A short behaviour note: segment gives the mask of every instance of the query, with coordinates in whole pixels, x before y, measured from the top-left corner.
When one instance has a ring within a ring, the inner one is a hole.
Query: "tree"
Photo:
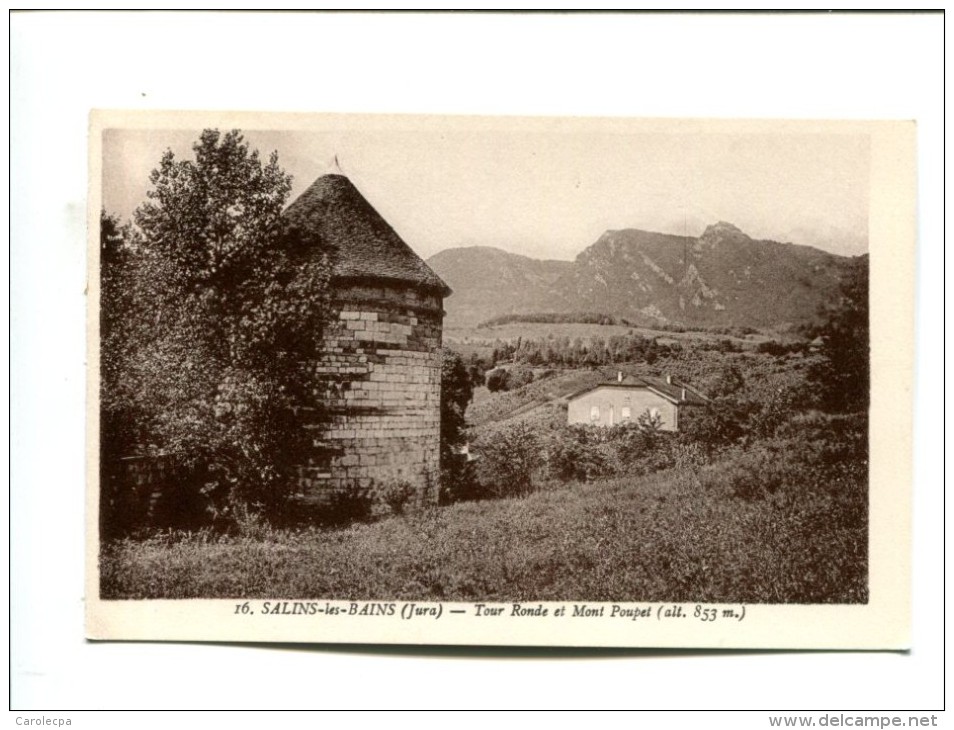
[[[131,298],[129,344],[117,365],[126,384],[122,394],[146,436],[139,449],[149,444],[207,470],[202,491],[225,513],[251,510],[275,514],[281,507],[312,444],[297,415],[304,406],[320,407],[310,398],[315,389],[313,364],[328,311],[330,257],[319,241],[305,247],[284,229],[281,214],[292,184],[273,153],[265,165],[237,131],[205,130],[193,147],[194,160],[177,160],[168,150],[150,177],[149,201],[135,211],[137,239],[125,294]]]
[[[453,448],[462,444],[465,439],[465,412],[473,396],[473,387],[467,367],[459,354],[446,348],[442,352],[441,405],[441,438],[442,460],[445,453],[453,453]]]
[[[737,365],[730,364],[723,367],[719,374],[708,390],[710,398],[719,398],[735,396],[743,390],[745,386],[745,380],[741,371]]]
[[[485,385],[485,376],[488,366],[476,353],[471,353],[467,366],[468,374],[473,388]]]
[[[509,377],[506,383],[505,390],[514,390],[528,384],[532,383],[534,379],[534,373],[529,367],[520,366],[512,369],[508,372]]]
[[[704,408],[692,410],[691,416],[688,412],[682,432],[683,438],[690,443],[700,443],[709,457],[720,449],[743,441],[751,436],[753,416],[760,410],[758,404],[749,400],[744,400],[731,396],[723,396],[710,399]]]
[[[441,501],[445,503],[468,497],[471,489],[466,472],[466,462],[463,462],[459,450],[466,441],[466,428],[465,413],[473,395],[473,385],[468,368],[459,354],[446,348],[442,351],[440,456],[441,464]]]
[[[810,378],[821,394],[821,403],[826,409],[838,412],[867,411],[870,396],[869,287],[868,256],[863,256],[857,260],[842,283],[840,300],[825,312],[825,322],[818,331],[823,341],[822,353],[824,360],[811,370]]]
[[[122,226],[119,218],[102,209],[100,219],[100,384],[100,458],[102,464],[113,464],[119,458],[132,452],[140,438],[137,427],[142,415],[136,412],[134,400],[129,397],[127,380],[123,365],[129,361],[132,328],[130,314],[135,305],[132,294],[133,254],[130,243],[133,236],[130,226]]]
[[[501,368],[497,368],[486,374],[486,386],[490,392],[505,391],[509,389],[510,376],[508,370]]]

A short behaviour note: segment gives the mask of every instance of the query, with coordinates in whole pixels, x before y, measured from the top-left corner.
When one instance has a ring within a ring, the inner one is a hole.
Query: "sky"
[[[805,244],[847,256],[867,252],[870,157],[868,136],[851,129],[792,124],[758,125],[753,129],[723,124],[687,124],[609,120],[436,117],[317,117],[317,121],[289,128],[241,127],[250,146],[266,157],[274,149],[283,168],[293,176],[292,201],[320,175],[335,171],[333,160],[409,245],[423,257],[457,246],[488,245],[533,257],[571,260],[608,229],[633,228],[697,236],[718,220],[732,223],[754,238]],[[188,158],[202,126],[186,128],[108,128],[103,131],[103,206],[126,220],[146,197],[149,174],[167,147],[180,159]],[[208,124],[225,130],[232,125]]]

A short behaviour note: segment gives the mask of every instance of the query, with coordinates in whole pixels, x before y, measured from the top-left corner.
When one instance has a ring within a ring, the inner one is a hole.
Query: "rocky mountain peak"
[[[752,239],[733,224],[724,221],[720,221],[708,226],[700,238],[700,242],[712,245],[716,245],[725,241],[747,241]]]

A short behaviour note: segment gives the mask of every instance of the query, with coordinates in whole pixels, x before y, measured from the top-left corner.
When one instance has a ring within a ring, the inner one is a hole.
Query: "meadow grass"
[[[125,539],[104,544],[101,554],[101,595],[107,599],[176,598],[277,598],[496,601],[653,601],[750,603],[858,603],[867,601],[867,488],[861,478],[803,480],[782,463],[762,490],[744,482],[751,477],[751,455],[742,455],[696,470],[672,469],[640,477],[620,477],[588,483],[547,483],[528,497],[465,503],[338,529],[273,530],[256,540],[207,532],[163,532],[143,540]]]

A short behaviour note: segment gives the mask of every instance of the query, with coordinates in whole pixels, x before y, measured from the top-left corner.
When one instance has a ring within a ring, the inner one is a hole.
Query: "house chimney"
[[[671,374],[667,374],[666,377],[666,383],[670,385],[672,384],[672,378]]]
[[[623,375],[622,371],[618,371],[618,382],[622,382],[623,378]]]

